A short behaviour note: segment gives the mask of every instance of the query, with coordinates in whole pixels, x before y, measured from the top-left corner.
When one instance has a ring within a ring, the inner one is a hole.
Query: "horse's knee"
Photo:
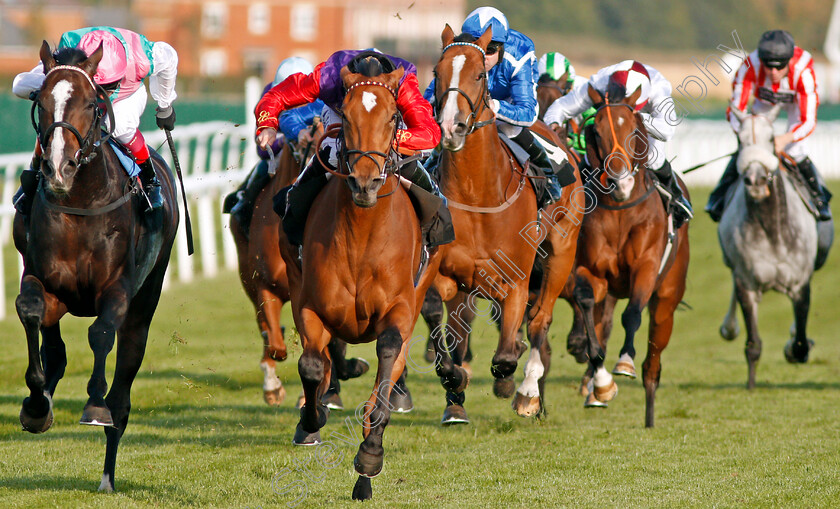
[[[324,373],[324,364],[319,355],[312,353],[304,353],[299,360],[298,365],[299,374],[304,385],[310,384],[315,385],[320,384],[323,379]]]
[[[637,303],[631,302],[622,314],[622,325],[626,331],[630,332],[631,331],[635,332],[640,327],[642,318],[641,308]]]
[[[441,297],[437,290],[432,287],[427,291],[421,309],[421,314],[427,322],[438,323],[442,321],[443,317],[443,305]]]
[[[585,279],[579,278],[576,283],[573,293],[575,301],[582,309],[592,309],[595,303],[594,292],[592,288]]]
[[[43,293],[43,287],[36,279],[34,283],[28,283],[25,281],[22,285],[20,293],[15,300],[16,310],[21,321],[25,325],[33,325],[40,326],[46,311],[46,304]]]
[[[377,356],[381,363],[384,360],[395,361],[401,350],[403,341],[399,331],[395,328],[388,328],[380,334],[377,340],[376,347]]]
[[[116,331],[112,325],[103,321],[96,320],[89,328],[89,344],[92,349],[103,348],[107,351],[111,350],[113,346]]]

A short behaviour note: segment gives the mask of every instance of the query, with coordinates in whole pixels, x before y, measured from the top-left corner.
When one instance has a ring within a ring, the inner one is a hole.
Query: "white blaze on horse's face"
[[[367,112],[370,112],[377,103],[376,95],[370,92],[364,91],[362,97],[362,104]]]
[[[625,172],[625,175],[616,180],[616,189],[612,192],[613,198],[617,201],[627,200],[632,192],[636,178],[630,172]]]
[[[54,122],[63,121],[64,113],[68,102],[73,92],[73,87],[71,83],[63,79],[55,85],[52,91],[55,107],[54,118]],[[50,158],[53,164],[54,168],[58,169],[63,159],[63,155],[65,142],[61,132],[60,131],[61,127],[57,127],[52,134],[52,141],[50,147]],[[60,172],[56,172],[56,178],[60,183],[62,180]]]
[[[458,104],[458,92],[451,90],[446,97],[446,103],[442,112],[441,119],[441,126],[443,137],[452,138],[456,115],[459,113]],[[466,55],[456,55],[452,61],[452,76],[449,85],[444,88],[455,89],[459,88],[460,82],[460,75],[466,60]]]

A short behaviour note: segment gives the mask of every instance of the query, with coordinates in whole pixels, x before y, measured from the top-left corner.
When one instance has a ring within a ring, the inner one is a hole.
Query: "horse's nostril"
[[[454,130],[455,134],[460,135],[464,135],[467,131],[467,124],[463,122],[458,122],[455,126]]]

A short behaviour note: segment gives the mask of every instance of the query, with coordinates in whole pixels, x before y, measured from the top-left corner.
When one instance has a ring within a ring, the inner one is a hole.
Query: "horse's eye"
[[[479,81],[485,78],[486,78],[486,74],[484,71],[477,76],[476,81]]]

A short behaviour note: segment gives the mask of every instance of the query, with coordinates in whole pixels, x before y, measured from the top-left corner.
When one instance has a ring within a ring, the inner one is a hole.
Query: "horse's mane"
[[[84,61],[89,57],[85,53],[85,52],[77,48],[68,47],[59,49],[54,52],[53,57],[58,65],[77,65]]]

